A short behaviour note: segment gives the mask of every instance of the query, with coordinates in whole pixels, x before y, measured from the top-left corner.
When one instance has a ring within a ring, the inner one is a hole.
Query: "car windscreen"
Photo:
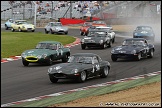
[[[46,43],[39,43],[38,45],[37,43],[36,49],[57,49],[57,45],[56,44]]]
[[[144,46],[145,45],[144,41],[136,41],[130,40],[128,41],[129,40],[125,41],[121,44],[125,46],[129,45],[133,45]]]
[[[148,31],[152,30],[151,27],[137,27],[137,30],[144,30]]]
[[[91,31],[88,33],[88,37],[95,37],[93,36],[98,37],[105,37],[106,36],[106,32],[100,31]]]
[[[68,63],[79,63],[92,64],[92,57],[84,56],[70,56],[68,60]]]

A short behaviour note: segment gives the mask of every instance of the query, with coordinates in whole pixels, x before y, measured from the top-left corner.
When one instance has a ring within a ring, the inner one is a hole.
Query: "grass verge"
[[[22,52],[26,50],[35,48],[35,46],[36,46],[38,42],[43,41],[58,41],[62,43],[64,45],[71,43],[75,41],[75,38],[71,36],[63,35],[48,34],[44,34],[40,32],[35,33],[31,32],[1,32],[1,58],[6,58],[12,56],[21,55]]]
[[[60,103],[64,103],[75,100],[81,98],[83,98],[91,96],[103,95],[105,94],[119,91],[131,88],[138,86],[144,85],[145,84],[149,84],[154,82],[158,82],[161,81],[161,75],[154,75],[156,76],[152,76],[148,77],[135,80],[133,80],[129,81],[116,84],[100,87],[96,88],[92,88],[87,90],[80,91],[68,94],[60,95],[62,96],[57,96],[53,97],[40,100],[35,101],[27,102],[21,104],[15,105],[10,106],[12,107],[48,107],[52,105]]]

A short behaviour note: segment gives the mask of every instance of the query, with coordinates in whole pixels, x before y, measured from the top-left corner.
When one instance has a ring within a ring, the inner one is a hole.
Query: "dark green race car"
[[[65,48],[62,44],[62,43],[55,41],[42,41],[37,44],[35,49],[32,49],[24,51],[21,55],[22,58],[22,62],[24,66],[28,66],[30,62],[31,63],[38,63],[43,64],[52,65],[53,61],[62,59],[62,62],[67,62],[68,58],[70,55],[70,50],[69,48]]]
[[[83,82],[87,80],[85,79],[91,78],[95,76],[100,76],[102,78],[106,78],[108,76],[110,68],[111,67],[109,62],[107,61],[102,60],[99,56],[99,55],[92,53],[77,53],[70,56],[67,63],[62,63],[51,66],[48,70],[48,72],[49,78],[52,83],[56,83],[59,79],[75,79],[79,82]]]

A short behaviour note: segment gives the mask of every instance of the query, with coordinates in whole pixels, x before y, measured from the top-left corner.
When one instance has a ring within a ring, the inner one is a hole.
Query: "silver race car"
[[[56,33],[58,34],[62,33],[61,34],[65,33],[63,34],[68,34],[68,27],[64,26],[63,26],[61,22],[49,22],[45,27],[45,33],[49,34],[48,33],[50,32],[52,34]]]

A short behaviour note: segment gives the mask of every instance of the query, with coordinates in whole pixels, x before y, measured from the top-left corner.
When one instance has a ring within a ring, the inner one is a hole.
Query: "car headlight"
[[[81,39],[81,42],[84,43],[86,41],[83,39]]]
[[[116,51],[113,49],[112,48],[111,53],[114,53]]]
[[[23,54],[22,52],[21,57],[25,58],[26,56],[24,52]]]
[[[130,54],[135,54],[136,52],[136,50],[134,50],[130,52],[132,53]]]
[[[137,35],[139,33],[134,33],[134,35]]]
[[[102,44],[103,42],[103,40],[99,40],[101,41],[98,43]]]
[[[40,55],[38,55],[37,58],[39,59],[43,56]]]
[[[44,58],[44,60],[47,56],[47,54],[42,54],[42,58]]]
[[[48,70],[48,74],[49,73],[53,70],[51,66]]]
[[[78,73],[79,72],[78,69],[74,69],[73,68],[72,73]]]
[[[22,28],[25,28],[23,25]]]

